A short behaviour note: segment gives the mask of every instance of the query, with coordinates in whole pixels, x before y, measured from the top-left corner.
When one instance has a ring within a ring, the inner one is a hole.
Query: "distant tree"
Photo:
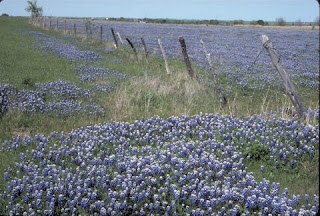
[[[165,19],[161,19],[160,23],[166,23],[168,21]]]
[[[31,0],[27,1],[28,5],[25,9],[27,12],[31,12],[31,16],[34,17],[38,17],[42,15],[42,11],[43,11],[42,7],[37,6],[37,0],[32,0],[30,1]]]
[[[281,18],[277,18],[276,21],[276,25],[283,26],[287,25],[286,24],[286,22],[284,18],[280,17]]]
[[[214,25],[219,25],[219,21],[215,19],[214,20],[210,20],[209,23],[209,24]]]
[[[233,23],[235,25],[240,24],[244,24],[244,21],[242,20],[234,20]]]
[[[265,24],[266,23],[262,20],[258,20],[257,23],[259,25],[260,25],[264,26]]]
[[[295,21],[295,25],[298,26],[302,26],[303,23],[302,23],[301,19],[297,19],[299,20]]]
[[[149,19],[147,18],[143,18],[143,21],[147,23],[149,22]]]
[[[257,25],[257,21],[253,20],[251,22],[250,20],[250,25]]]
[[[4,13],[0,16],[4,16],[8,17],[9,15],[5,13]]]

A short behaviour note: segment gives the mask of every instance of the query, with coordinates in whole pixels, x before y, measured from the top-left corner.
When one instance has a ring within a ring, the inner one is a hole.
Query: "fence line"
[[[261,35],[260,38],[264,48],[267,50],[272,62],[278,71],[283,81],[286,92],[290,98],[300,116],[303,116],[304,107],[299,98],[290,79],[281,62],[279,55],[275,49],[272,43],[266,35]],[[206,56],[213,79],[217,93],[219,94],[219,98],[222,108],[226,105],[227,99],[221,94],[221,88],[217,82],[213,64],[210,57],[210,53],[207,52],[204,42],[200,39],[200,43],[201,43]],[[180,35],[179,40],[181,47],[183,57],[189,74],[192,79],[194,77],[194,73],[192,69],[191,65],[187,51],[186,44],[184,38]],[[167,57],[162,44],[161,39],[158,39],[158,43],[160,47],[161,52],[164,59],[167,74],[171,74],[168,63]],[[42,27],[45,28],[45,24],[47,20],[45,17],[40,18],[33,20],[33,25],[38,25],[40,28],[40,23],[42,20]],[[149,64],[148,54],[146,45],[142,36],[140,39],[142,44],[147,64]],[[113,28],[111,28],[111,32],[113,37],[114,43],[115,48],[118,48],[118,43]],[[132,42],[127,38],[126,39],[133,50],[136,57],[138,59],[137,52]],[[75,22],[73,32],[75,37],[77,35],[76,24]],[[52,25],[52,19],[50,16],[48,29],[51,29]],[[123,41],[119,32],[117,32],[117,36],[118,36],[121,44],[123,44]],[[102,24],[100,27],[100,40],[102,43]],[[66,34],[67,28],[66,21],[65,19],[64,31]],[[59,26],[57,18],[57,24],[56,28],[58,32]]]

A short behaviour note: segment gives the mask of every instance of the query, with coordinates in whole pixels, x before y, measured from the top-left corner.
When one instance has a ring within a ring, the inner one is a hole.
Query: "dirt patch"
[[[13,135],[16,136],[20,136],[21,138],[30,137],[30,131],[23,130],[19,129],[15,129],[13,132]]]

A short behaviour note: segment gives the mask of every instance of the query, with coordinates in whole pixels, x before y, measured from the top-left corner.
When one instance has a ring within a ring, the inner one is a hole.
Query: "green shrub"
[[[281,26],[285,26],[286,24],[286,22],[284,18],[280,17],[281,18],[277,18],[276,21],[276,25]]]
[[[210,20],[209,23],[209,24],[214,25],[219,25],[219,21],[215,19],[214,20]]]
[[[264,26],[265,24],[266,23],[262,20],[258,20],[257,23],[259,25],[260,25]]]
[[[252,160],[257,160],[255,161],[262,160],[266,160],[270,155],[270,151],[267,146],[264,145],[259,143],[256,143],[249,147],[248,148],[244,155],[246,156],[244,157],[250,156],[251,161]]]

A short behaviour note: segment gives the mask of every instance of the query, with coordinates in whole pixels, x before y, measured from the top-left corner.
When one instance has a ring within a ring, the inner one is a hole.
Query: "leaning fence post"
[[[114,41],[115,45],[114,43],[115,48],[118,48],[118,44],[117,41],[113,28],[111,28],[111,30],[113,37]]]
[[[137,53],[135,48],[132,43],[127,37],[126,39],[127,41],[133,50],[136,57],[138,59]]]
[[[74,35],[76,38],[76,23],[74,23]]]
[[[222,108],[224,108],[227,102],[225,97],[222,95],[220,86],[218,84],[215,73],[213,65],[210,57],[210,53],[208,53],[204,43],[203,40],[200,40],[201,45],[202,44],[204,52],[207,58],[209,65],[209,67],[211,71],[211,73],[213,77],[215,88],[215,89],[219,96],[219,100]]]
[[[193,76],[193,71],[191,65],[187,52],[185,41],[183,37],[181,36],[180,35],[179,40],[182,50],[182,55],[183,53],[185,63],[189,74],[192,79],[194,75]]]
[[[161,39],[158,39],[158,42],[163,56],[164,60],[167,73],[167,74],[171,74],[171,72],[169,68],[167,59],[164,49],[162,45]]]
[[[147,48],[143,37],[141,37],[141,40],[143,47],[146,59],[147,64],[149,64],[148,55]]]
[[[117,32],[117,34],[121,43],[122,45],[123,43],[123,41],[119,32]]]
[[[283,81],[286,91],[295,107],[296,107],[298,114],[299,112],[300,118],[303,114],[303,110],[304,111],[303,105],[300,100],[289,77],[282,64],[280,60],[280,58],[275,48],[274,48],[272,43],[266,35],[261,35],[260,38],[264,47],[268,52],[274,65],[278,71]]]

